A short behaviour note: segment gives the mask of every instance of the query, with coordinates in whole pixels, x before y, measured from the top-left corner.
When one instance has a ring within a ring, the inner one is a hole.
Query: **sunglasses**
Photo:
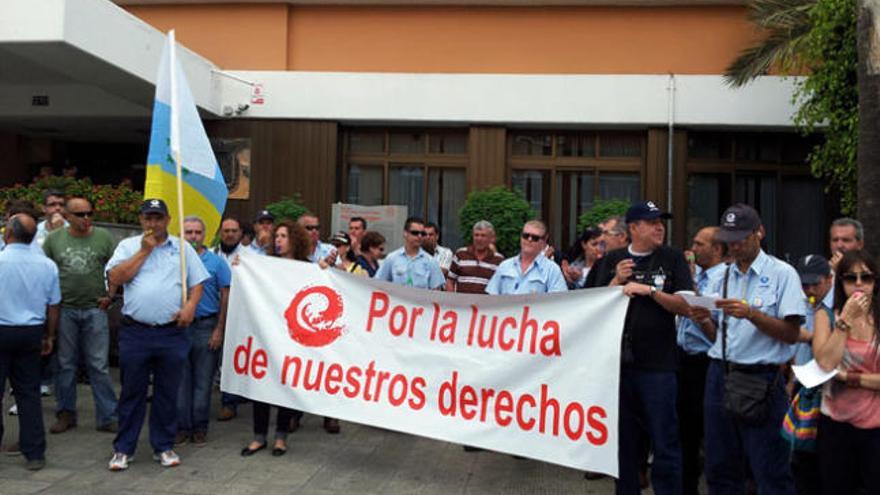
[[[412,230],[408,231],[410,235],[422,237],[426,236],[427,234],[425,231],[421,230]]]
[[[70,211],[71,215],[81,218],[93,217],[94,213],[93,211],[84,211],[82,212],[71,212]]]
[[[533,242],[537,242],[543,240],[544,238],[545,237],[534,234],[524,232],[521,234],[521,238],[525,240],[529,240]]]
[[[873,283],[875,280],[875,274],[868,272],[847,272],[849,273],[844,273],[841,277],[844,282],[849,283],[855,283],[859,282],[866,283]]]
[[[308,225],[304,227],[307,231],[315,231],[320,229],[320,225]]]

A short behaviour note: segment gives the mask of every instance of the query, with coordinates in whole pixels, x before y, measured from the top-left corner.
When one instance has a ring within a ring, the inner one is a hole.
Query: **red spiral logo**
[[[284,314],[288,324],[289,334],[293,340],[307,347],[320,347],[330,344],[342,334],[344,327],[339,321],[343,312],[343,302],[341,296],[334,290],[326,286],[313,286],[300,290],[293,299]]]

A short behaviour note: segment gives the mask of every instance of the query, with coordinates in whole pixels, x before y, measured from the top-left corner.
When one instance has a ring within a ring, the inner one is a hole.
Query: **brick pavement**
[[[457,445],[345,422],[341,435],[327,435],[321,427],[321,418],[306,414],[301,429],[290,436],[288,454],[274,459],[267,449],[249,458],[242,458],[238,452],[252,438],[250,405],[241,406],[237,419],[227,422],[211,421],[207,445],[199,448],[187,444],[178,449],[183,465],[166,470],[151,460],[147,425],[143,430],[135,459],[127,472],[111,473],[107,469],[113,435],[95,431],[91,389],[80,384],[78,393],[80,423],[77,428],[59,435],[48,434],[47,468],[37,472],[25,471],[22,456],[0,456],[0,495],[34,494],[85,495],[124,494],[141,495],[166,494],[245,495],[310,494],[325,495],[348,494],[517,494],[562,493],[613,494],[613,484],[610,480],[586,481],[579,471],[530,460],[516,460],[510,456],[488,452],[466,453]],[[5,427],[4,445],[18,439],[17,418],[5,414],[9,403],[7,394],[3,410]],[[47,431],[53,420],[54,396],[42,400]]]

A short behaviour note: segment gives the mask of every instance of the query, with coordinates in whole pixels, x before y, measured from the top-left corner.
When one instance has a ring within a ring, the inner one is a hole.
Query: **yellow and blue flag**
[[[176,159],[180,161],[182,171],[184,216],[196,215],[205,222],[206,244],[212,239],[220,225],[228,194],[228,189],[200,118],[184,74],[176,56],[174,30],[168,36],[161,58],[157,80],[144,194],[146,198],[160,198],[166,201],[172,220],[169,225],[169,232],[178,236],[177,165]]]

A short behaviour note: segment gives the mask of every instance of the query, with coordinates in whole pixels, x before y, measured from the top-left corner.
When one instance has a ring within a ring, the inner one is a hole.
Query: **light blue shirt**
[[[741,273],[735,263],[731,266],[727,294],[728,298],[746,300],[753,310],[758,310],[772,317],[780,319],[793,316],[803,318],[806,314],[805,297],[801,287],[800,279],[794,267],[774,257],[767,255],[762,249],[745,274]],[[741,364],[779,364],[789,361],[794,355],[795,347],[766,335],[746,319],[727,317],[727,360]],[[711,358],[722,359],[722,333],[719,325],[716,341],[707,353]],[[723,294],[723,274],[711,292]]]
[[[833,310],[834,300],[834,291],[833,285],[817,307],[813,307],[807,300],[806,309],[807,312],[804,326],[811,332],[815,332],[815,316],[818,311],[829,311]],[[794,364],[801,365],[806,363],[813,359],[812,348],[811,342],[800,342],[795,345],[795,351]]]
[[[18,243],[13,243],[5,247],[0,254],[0,306],[0,325],[9,326],[35,326],[45,323],[48,305],[60,304],[61,298],[59,276],[57,265],[44,255],[38,255],[31,246]]]
[[[420,248],[416,256],[410,257],[406,255],[404,248],[399,248],[388,255],[378,269],[374,278],[412,287],[428,289],[435,289],[445,284],[445,278],[438,264],[427,252]]]
[[[701,329],[698,324],[687,318],[679,317],[677,327],[677,344],[686,352],[692,355],[706,353],[713,344]],[[727,266],[725,263],[720,263],[706,270],[701,270],[695,277],[695,287],[699,295],[719,295],[706,291],[711,291],[723,277]],[[713,314],[713,319],[718,315]]]
[[[486,287],[487,294],[496,295],[533,294],[568,291],[568,287],[560,268],[555,262],[539,254],[534,260],[526,272],[522,273],[521,264],[519,255],[505,260],[499,265],[493,276],[489,281]]]
[[[124,284],[124,301],[122,313],[140,322],[148,324],[164,324],[170,322],[181,307],[181,282],[180,271],[179,238],[169,235],[165,242],[155,247],[132,280]],[[190,289],[205,281],[209,275],[195,250],[188,243],[184,243],[187,269],[187,284]],[[112,268],[127,260],[140,250],[143,234],[122,240],[116,248],[112,257],[107,264],[105,272],[109,272]]]
[[[324,259],[331,254],[334,249],[334,245],[318,241],[317,245],[315,249],[309,257],[309,260],[313,263],[318,263],[318,261]]]
[[[225,288],[229,288],[231,283],[231,272],[230,265],[222,258],[206,249],[203,253],[199,255],[202,262],[205,268],[208,272],[209,276],[203,283],[203,292],[199,303],[197,307],[195,316],[200,318],[216,314],[220,309],[220,289]]]

